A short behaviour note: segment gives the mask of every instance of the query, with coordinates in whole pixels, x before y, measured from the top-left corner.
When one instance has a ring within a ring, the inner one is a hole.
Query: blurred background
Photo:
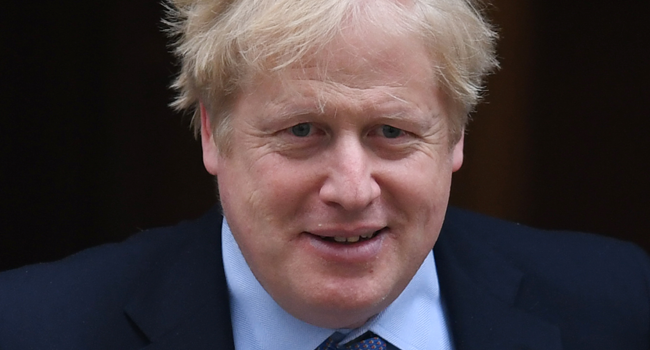
[[[0,26],[0,270],[57,259],[93,245],[119,241],[144,229],[197,217],[214,203],[214,183],[202,166],[200,147],[188,129],[189,119],[167,108],[173,94],[167,87],[176,71],[160,22],[164,10],[157,0],[120,0],[84,2],[61,0],[44,2],[13,1],[2,5]],[[650,159],[650,112],[646,106],[650,96],[650,23],[647,19],[650,2],[635,0],[494,0],[488,11],[502,36],[499,47],[502,69],[489,79],[487,101],[480,106],[467,133],[465,165],[454,177],[452,204],[487,214],[543,228],[581,230],[633,241],[650,250],[650,181],[647,170]]]

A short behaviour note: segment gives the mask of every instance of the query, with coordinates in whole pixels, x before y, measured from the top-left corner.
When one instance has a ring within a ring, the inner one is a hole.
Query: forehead
[[[370,31],[354,35],[342,36],[301,62],[275,72],[256,75],[242,91],[234,109],[241,115],[257,115],[261,117],[288,117],[305,114],[337,112],[359,113],[369,116],[373,115],[394,116],[407,115],[422,117],[445,114],[443,102],[437,97],[438,87],[434,78],[433,65],[423,45],[413,37],[379,37]]]
[[[322,51],[309,58],[307,65],[318,69],[323,78],[343,76],[358,78],[363,75],[372,76],[373,74],[395,79],[396,84],[402,83],[416,76],[425,76],[432,78],[431,66],[426,52],[423,45],[412,36],[382,37],[373,32],[369,31],[348,36],[343,36],[338,38]]]
[[[254,91],[261,86],[271,83],[277,87],[281,86],[287,90],[299,85],[298,93],[309,91],[308,85],[318,82],[323,82],[354,89],[364,89],[377,86],[400,88],[410,84],[419,84],[423,90],[438,87],[434,70],[435,65],[418,36],[404,33],[389,35],[384,31],[373,28],[364,27],[345,30],[326,45],[312,50],[301,59],[282,69],[273,69],[249,73],[242,86],[243,91]],[[302,81],[298,85],[295,81]]]

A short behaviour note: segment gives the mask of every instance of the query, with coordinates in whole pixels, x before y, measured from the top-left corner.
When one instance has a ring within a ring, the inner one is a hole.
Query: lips
[[[382,252],[386,236],[384,233],[389,231],[389,227],[372,225],[354,229],[339,228],[335,229],[315,230],[315,232],[304,232],[305,239],[301,242],[307,243],[306,249],[309,253],[322,259],[332,266],[344,266],[348,268],[357,264],[366,264],[376,259]]]

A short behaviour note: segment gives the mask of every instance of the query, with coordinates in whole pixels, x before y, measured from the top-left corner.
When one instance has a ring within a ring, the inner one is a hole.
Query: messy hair
[[[370,1],[354,0],[168,0],[168,13],[166,20],[173,43],[174,52],[180,61],[180,72],[172,86],[179,92],[172,106],[180,110],[193,110],[192,127],[198,135],[201,127],[199,103],[203,103],[208,111],[216,142],[221,150],[229,149],[229,119],[234,100],[246,77],[277,71],[307,59],[309,54],[315,52],[337,38],[345,26],[370,24],[388,33],[405,32],[421,40],[428,52],[435,77],[449,103],[450,142],[454,144],[460,139],[470,113],[481,98],[485,77],[498,65],[495,55],[496,33],[482,15],[482,11],[474,0],[411,0],[407,1],[387,0]]]

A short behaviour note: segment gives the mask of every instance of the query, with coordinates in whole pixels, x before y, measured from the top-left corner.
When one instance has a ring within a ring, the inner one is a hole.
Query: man
[[[338,346],[395,349],[648,349],[650,345],[649,265],[644,253],[629,244],[579,234],[542,232],[446,207],[452,174],[463,162],[463,132],[467,116],[477,102],[484,76],[494,68],[494,34],[473,4],[465,0],[396,1],[312,0],[176,0],[170,20],[183,68],[174,86],[181,92],[175,106],[195,109],[194,127],[201,138],[205,168],[217,178],[221,206],[197,221],[142,233],[121,244],[94,248],[59,262],[9,271],[0,277],[0,349],[333,349]]]

